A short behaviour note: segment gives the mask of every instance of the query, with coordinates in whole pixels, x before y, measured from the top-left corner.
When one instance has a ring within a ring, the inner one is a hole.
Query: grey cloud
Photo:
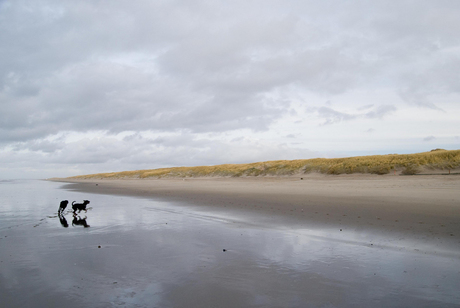
[[[313,114],[329,124],[358,119],[382,119],[398,109],[397,103],[383,104],[374,102],[358,103],[361,108],[341,106],[335,96],[355,90],[384,90],[398,94],[407,104],[435,109],[440,98],[460,93],[460,58],[458,54],[460,39],[456,32],[460,25],[460,3],[456,1],[372,1],[246,1],[238,0],[224,3],[200,0],[184,1],[115,1],[17,0],[0,2],[0,144],[45,153],[67,153],[67,160],[60,156],[63,162],[71,164],[80,161],[104,162],[104,154],[111,158],[110,151],[133,157],[130,149],[123,149],[128,144],[146,155],[155,149],[155,140],[146,140],[138,132],[151,131],[177,134],[216,133],[240,129],[264,131],[290,111],[297,96],[285,93],[306,92],[325,100],[334,100],[334,105],[315,109],[316,102],[307,101],[302,108],[313,110]],[[89,157],[80,159],[58,141],[42,141],[62,131],[77,132],[105,131],[113,135],[130,130],[132,135],[113,145],[87,141],[76,144],[82,154],[87,147]],[[248,157],[258,156],[249,149]],[[171,150],[170,155],[181,155]],[[283,93],[276,99],[274,93]]]
[[[181,134],[152,137],[131,135],[130,138],[115,138],[110,135],[92,138],[85,138],[67,143],[55,142],[55,151],[44,152],[45,143],[33,148],[33,144],[39,145],[40,141],[29,141],[9,152],[0,152],[0,160],[6,164],[2,168],[6,170],[11,166],[26,169],[38,164],[47,166],[50,170],[50,176],[69,176],[76,173],[80,174],[133,169],[145,169],[175,166],[209,165],[227,163],[242,163],[269,160],[275,157],[282,159],[292,159],[318,156],[317,153],[308,150],[287,147],[280,144],[267,143],[242,138],[228,142],[203,137],[199,138],[192,134],[185,133]],[[62,166],[66,166],[66,172],[59,171]]]
[[[458,77],[458,72],[460,69],[460,57],[454,48],[454,51],[448,52],[442,52],[436,57],[430,61],[428,65],[422,65],[417,68],[413,68],[411,73],[406,72],[400,76],[405,79],[405,86],[400,88],[398,92],[403,99],[409,103],[433,109],[443,111],[435,103],[435,96],[450,93],[460,93],[460,80]]]
[[[432,102],[429,99],[429,92],[424,89],[408,88],[404,88],[406,89],[400,89],[399,92],[400,97],[405,101],[412,104],[431,109],[436,110],[442,110]]]
[[[179,166],[210,165],[226,163],[249,163],[249,162],[270,160],[274,157],[278,157],[281,159],[294,159],[304,157],[316,157],[318,154],[314,152],[297,148],[290,148],[277,144],[266,144],[262,142],[246,140],[233,141],[229,143],[212,139],[192,138],[188,138],[177,145],[178,140],[171,142],[164,143],[159,147],[155,147],[147,151],[138,151],[133,155],[123,159],[124,162],[143,162],[151,167],[152,159],[152,153],[156,156],[157,166],[165,167],[166,166]]]
[[[114,139],[110,137],[86,138],[76,142],[68,143],[60,152],[58,156],[54,158],[54,161],[63,164],[87,164],[108,163],[120,160],[135,154],[140,149],[137,147],[131,145],[133,144]]]
[[[358,108],[357,110],[361,111],[364,110],[370,109],[370,108],[374,107],[374,104],[369,104]]]
[[[341,112],[339,112],[331,108],[325,107],[321,107],[317,109],[318,114],[320,117],[325,119],[324,125],[330,124],[351,120],[357,118],[357,116]]]
[[[9,128],[2,136],[3,140],[23,138],[29,139],[54,133],[60,129],[82,131],[108,129],[112,131],[161,129],[170,130],[189,128],[196,131],[218,131],[246,127],[258,130],[265,129],[273,119],[280,116],[285,111],[267,105],[262,101],[251,100],[252,96],[235,93],[213,97],[204,93],[196,93],[168,79],[161,80],[134,69],[112,64],[76,67],[69,72],[58,74],[49,84],[43,85],[40,95],[20,100],[16,96],[5,96],[7,106],[1,116],[3,128]]]
[[[436,137],[434,136],[428,136],[424,138],[423,137],[423,141],[432,141],[436,139]]]
[[[10,107],[4,118],[16,118],[28,109],[27,116],[1,126],[13,131],[3,139],[42,137],[61,129],[79,130],[106,129],[114,131],[156,129],[170,130],[186,128],[198,131],[219,131],[245,127],[258,130],[265,129],[280,115],[280,108],[268,108],[260,99],[261,95],[286,85],[294,85],[320,93],[338,94],[358,86],[358,82],[380,82],[378,76],[396,77],[401,84],[400,92],[407,101],[426,106],[433,106],[426,93],[411,87],[419,81],[410,75],[413,65],[390,72],[400,60],[406,62],[422,43],[440,45],[418,55],[437,62],[439,49],[452,46],[450,25],[441,16],[445,14],[451,22],[458,23],[452,16],[457,6],[448,2],[437,5],[435,13],[429,9],[430,2],[421,3],[426,9],[414,14],[411,4],[404,2],[393,5],[382,3],[370,5],[354,1],[344,5],[339,2],[332,6],[315,2],[278,4],[275,0],[261,7],[261,2],[228,4],[224,10],[217,4],[201,1],[187,3],[138,1],[129,5],[121,0],[103,6],[93,1],[45,1],[39,2],[25,1],[3,2],[0,42],[4,46],[0,63],[0,74],[3,86],[1,94]],[[443,76],[432,91],[441,91],[445,80],[451,80],[450,88],[458,89],[458,84],[453,77],[455,69],[436,71],[432,80],[425,80],[419,87]],[[112,59],[128,58],[137,54],[148,54],[146,62],[135,68],[131,62],[125,66],[113,63]],[[434,28],[425,26],[426,18],[434,23]],[[18,103],[18,96],[28,97]],[[447,63],[459,60],[453,56]],[[328,19],[317,18],[327,13]],[[27,134],[27,128],[37,133]],[[152,69],[142,68],[145,63]],[[200,114],[204,118],[194,120]]]
[[[33,141],[26,142],[22,142],[14,144],[13,149],[15,151],[27,150],[30,151],[34,152],[53,153],[57,151],[62,149],[65,146],[63,142],[56,141],[42,140],[31,140]]]
[[[367,118],[377,118],[381,119],[382,118],[386,115],[390,113],[394,112],[398,109],[395,106],[391,105],[382,105],[380,106],[379,106],[373,110],[366,113],[365,116]]]
[[[230,140],[230,142],[235,143],[237,143],[245,140],[245,137],[239,136],[241,137],[237,137]]]
[[[338,111],[334,109],[328,107],[324,107],[314,108],[309,109],[310,112],[316,112],[320,118],[322,118],[325,120],[323,124],[324,125],[332,124],[341,122],[348,121],[360,118],[378,119],[382,119],[386,115],[396,111],[398,109],[392,105],[380,105],[365,113],[347,113]],[[371,107],[367,107],[366,110],[367,110]]]
[[[123,136],[123,141],[129,142],[131,141],[138,140],[142,140],[144,139],[141,134],[136,132],[137,133],[134,133],[127,135],[124,137]]]

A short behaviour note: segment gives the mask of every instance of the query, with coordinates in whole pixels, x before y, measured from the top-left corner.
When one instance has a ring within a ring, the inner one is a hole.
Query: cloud
[[[0,151],[0,159],[5,163],[0,169],[7,173],[10,168],[19,168],[31,171],[34,166],[42,165],[43,170],[49,169],[44,176],[69,176],[76,173],[91,173],[179,166],[209,165],[227,163],[247,163],[257,161],[271,160],[274,156],[280,159],[295,159],[318,156],[320,154],[297,147],[293,148],[281,143],[276,144],[250,138],[240,138],[227,141],[191,134],[178,133],[161,136],[149,136],[136,133],[128,136],[116,136],[108,134],[91,138],[85,137],[73,141],[58,139],[45,143],[39,143],[35,141],[20,142],[10,151]]]
[[[359,111],[371,109],[373,106],[374,108],[374,104],[370,104],[357,108],[358,111],[359,109]]]
[[[320,117],[325,119],[325,122],[322,124],[324,125],[342,122],[342,121],[346,121],[354,119],[358,116],[337,111],[331,108],[325,107],[321,107],[317,109],[318,114]]]
[[[305,5],[292,3],[281,6],[274,1],[262,7],[257,3],[227,5],[225,15],[217,4],[193,0],[193,5],[141,1],[129,6],[120,0],[102,7],[96,2],[86,1],[72,2],[50,1],[38,2],[25,1],[3,2],[0,43],[4,46],[0,62],[1,98],[7,106],[1,116],[3,141],[28,140],[46,136],[62,129],[81,131],[106,129],[112,131],[157,129],[164,130],[187,129],[200,132],[222,131],[243,128],[265,130],[284,113],[287,104],[279,101],[268,107],[265,96],[280,87],[292,85],[320,93],[339,94],[359,86],[360,81],[379,83],[378,75],[398,76],[400,94],[408,102],[435,109],[430,99],[433,92],[451,90],[460,91],[455,77],[460,60],[452,54],[440,67],[441,54],[452,45],[447,38],[451,37],[440,14],[456,24],[451,7],[436,5],[437,15],[428,9],[416,14],[402,15],[411,8],[406,4],[397,4],[397,15],[389,5],[369,5],[353,2],[349,5],[328,6],[316,3]],[[425,48],[416,55],[432,60],[418,68],[419,72],[416,76],[410,73],[420,60],[406,61],[418,48]],[[330,123],[355,117],[345,113],[339,114],[329,110],[320,110],[321,115],[328,114]],[[316,18],[325,12],[326,8],[332,22]],[[426,18],[434,23],[434,29],[425,27]],[[373,14],[376,19],[353,18]],[[381,117],[374,110],[368,117]],[[377,8],[383,11],[375,16]],[[400,63],[406,63],[401,70]]]
[[[428,136],[424,138],[423,137],[423,141],[432,141],[436,139],[436,137],[434,136]]]
[[[8,150],[37,162],[46,157],[46,162],[74,166],[87,163],[103,164],[134,156],[135,149],[147,157],[155,157],[158,164],[173,163],[169,156],[156,155],[162,138],[164,143],[177,141],[168,154],[183,158],[193,152],[187,163],[193,164],[216,160],[199,146],[182,146],[179,136],[191,139],[198,145],[200,137],[215,134],[217,139],[201,146],[220,145],[224,152],[232,148],[226,136],[231,135],[233,139],[264,136],[261,146],[243,148],[248,158],[261,158],[266,156],[253,152],[271,153],[271,159],[281,154],[279,136],[296,136],[296,141],[304,144],[301,148],[324,148],[323,144],[300,138],[304,132],[328,137],[336,124],[341,122],[344,131],[356,121],[365,119],[380,132],[379,121],[402,121],[390,114],[410,118],[426,109],[446,111],[436,117],[447,117],[455,112],[460,90],[458,75],[460,68],[460,39],[455,30],[460,27],[460,4],[454,1],[419,1],[415,10],[412,1],[387,2],[339,1],[233,1],[224,4],[205,0],[177,1],[154,1],[140,0],[132,3],[116,0],[109,3],[94,1],[18,0],[0,2],[0,149],[9,161]],[[65,133],[86,135],[78,142],[54,138]],[[409,123],[398,123],[400,133]],[[388,93],[389,100],[373,93]],[[149,134],[157,134],[159,139],[145,138]],[[370,93],[364,100],[356,93]],[[70,144],[78,148],[75,155],[70,148]],[[439,134],[431,129],[425,134]],[[289,123],[298,123],[295,129]],[[119,141],[122,133],[126,140]]]
[[[366,113],[365,113],[364,117],[372,119],[376,118],[381,119],[388,114],[395,112],[398,109],[393,105],[383,105],[379,106],[373,110]]]
[[[326,125],[349,121],[361,118],[374,119],[381,119],[385,116],[396,111],[396,107],[392,105],[382,105],[377,107],[370,111],[363,113],[351,113],[341,112],[334,109],[328,107],[310,108],[310,112],[316,112],[320,118],[324,119],[322,125]],[[372,107],[366,107],[365,110],[367,110]]]
[[[14,151],[27,151],[34,152],[49,153],[53,153],[62,149],[64,146],[62,143],[54,141],[44,140],[32,140],[34,141],[26,142],[22,142],[14,144],[13,147]]]

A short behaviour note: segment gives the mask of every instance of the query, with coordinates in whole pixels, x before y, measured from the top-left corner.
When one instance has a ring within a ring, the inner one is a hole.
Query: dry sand
[[[271,218],[266,224],[301,224],[305,226],[332,226],[345,230],[372,231],[382,232],[427,243],[433,243],[439,247],[458,252],[460,245],[460,176],[456,175],[403,176],[393,175],[345,175],[335,176],[315,174],[293,177],[210,178],[192,179],[154,179],[92,180],[54,179],[72,184],[72,189],[93,193],[127,195],[157,199],[162,199],[190,204],[246,211],[248,215],[255,215],[259,213]]]

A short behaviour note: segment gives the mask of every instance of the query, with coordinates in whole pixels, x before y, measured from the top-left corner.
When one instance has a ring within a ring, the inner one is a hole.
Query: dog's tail
[[[72,203],[72,207],[73,206],[76,201],[73,201]]]

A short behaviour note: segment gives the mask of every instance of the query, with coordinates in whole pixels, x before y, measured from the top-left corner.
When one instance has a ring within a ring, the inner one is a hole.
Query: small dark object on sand
[[[223,252],[226,252],[228,250],[224,249],[223,248]]]
[[[60,214],[64,211],[67,206],[69,202],[68,200],[64,200],[60,202],[60,205],[58,210],[58,214]]]
[[[73,201],[72,203],[72,207],[74,214],[75,214],[77,210],[79,210],[79,214],[83,209],[86,213],[87,211],[86,206],[91,202],[88,200],[84,200],[83,203],[76,203],[76,201]]]

